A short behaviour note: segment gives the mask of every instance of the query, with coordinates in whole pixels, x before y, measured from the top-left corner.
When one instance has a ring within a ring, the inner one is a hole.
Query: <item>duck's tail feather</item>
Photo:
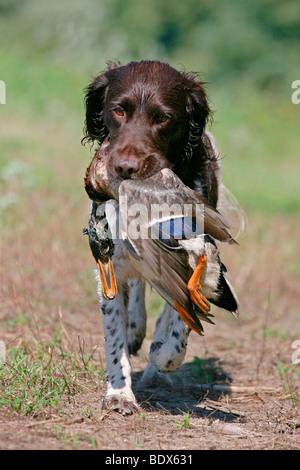
[[[236,294],[234,289],[227,278],[225,273],[221,272],[219,277],[218,288],[219,293],[216,299],[210,301],[220,308],[224,309],[230,312],[238,319],[239,313],[239,302]]]
[[[214,136],[209,132],[205,130],[203,137],[206,150],[208,153],[209,158],[217,164],[217,172],[216,174],[218,182],[218,199],[217,208],[222,215],[227,219],[234,229],[235,233],[232,234],[233,238],[236,239],[243,235],[247,229],[247,218],[245,213],[235,197],[223,183],[221,175],[221,162],[217,142]]]
[[[226,218],[230,223],[234,229],[233,238],[237,239],[243,235],[247,230],[247,216],[235,197],[223,183],[219,183],[219,196],[217,208]]]

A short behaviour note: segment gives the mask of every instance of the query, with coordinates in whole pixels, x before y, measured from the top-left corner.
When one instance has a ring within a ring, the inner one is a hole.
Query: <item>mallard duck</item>
[[[184,322],[192,329],[201,334],[203,330],[200,320],[210,321],[210,302],[237,315],[238,311],[238,303],[236,295],[226,276],[227,269],[221,261],[215,240],[234,244],[238,243],[229,234],[230,225],[216,209],[200,194],[185,186],[177,176],[169,169],[164,169],[146,180],[126,180],[121,183],[119,190],[119,199],[120,213],[123,220],[121,227],[121,235],[128,250],[132,263],[141,274],[169,304],[175,307]],[[162,215],[157,216],[160,207]],[[138,224],[139,233],[135,232]]]
[[[233,313],[238,315],[238,303],[236,295],[226,276],[227,270],[221,261],[215,240],[236,244],[229,232],[230,226],[218,211],[200,194],[185,186],[177,176],[169,169],[164,169],[152,177],[142,180],[111,181],[105,162],[106,149],[102,147],[87,171],[85,182],[87,192],[91,198],[99,203],[112,197],[119,200],[120,213],[122,218],[121,235],[132,262],[137,271],[168,303],[176,308],[180,316],[189,327],[201,335],[203,329],[200,320],[211,322],[210,302]],[[175,204],[178,210],[175,216],[169,213],[161,218],[149,217],[152,208],[164,204],[169,208]],[[144,232],[144,237],[136,237],[131,233],[132,223],[136,228],[137,214],[127,210],[138,203],[146,216],[139,215],[140,232]],[[204,216],[197,219],[197,206],[204,208]],[[189,213],[185,211],[187,207],[191,209]],[[195,227],[203,230],[195,231]]]
[[[93,202],[88,228],[83,229],[83,233],[88,235],[90,248],[95,259],[98,267],[100,279],[104,297],[108,299],[113,299],[117,294],[117,288],[112,261],[112,257],[114,253],[114,245],[109,227],[104,212],[98,211],[99,205]]]

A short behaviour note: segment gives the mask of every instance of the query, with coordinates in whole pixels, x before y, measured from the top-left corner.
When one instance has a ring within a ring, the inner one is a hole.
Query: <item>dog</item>
[[[205,129],[211,114],[203,82],[199,81],[194,73],[179,72],[168,64],[157,61],[143,61],[122,65],[117,62],[110,62],[106,70],[94,78],[85,91],[86,116],[83,143],[87,143],[101,145],[106,138],[109,144],[109,170],[112,176],[122,180],[148,178],[164,168],[171,168],[186,185],[199,192],[208,199],[213,206],[217,207],[221,185],[219,156],[214,137]],[[112,301],[104,298],[98,276],[98,290],[103,322],[108,380],[107,391],[103,404],[105,408],[114,409],[124,414],[130,414],[138,410],[138,405],[132,389],[131,377],[130,354],[136,354],[142,344],[146,329],[145,284],[143,280],[130,278],[130,268],[128,268],[128,283],[120,286],[117,298]],[[140,386],[148,386],[166,377],[165,373],[172,371],[179,367],[185,355],[188,336],[190,331],[175,309],[166,304],[161,315],[157,320],[153,343],[150,348],[149,361],[140,382]],[[125,265],[130,262],[124,248],[117,246],[115,257]]]

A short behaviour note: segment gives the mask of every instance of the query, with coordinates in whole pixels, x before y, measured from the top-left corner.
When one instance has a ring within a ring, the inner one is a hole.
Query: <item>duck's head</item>
[[[97,264],[104,297],[108,299],[112,299],[116,297],[117,293],[117,288],[112,261],[112,257],[114,253],[114,244],[110,236],[110,232],[103,223],[103,220],[94,216],[92,211],[88,229],[87,227],[83,232],[89,236],[89,242],[90,248]]]

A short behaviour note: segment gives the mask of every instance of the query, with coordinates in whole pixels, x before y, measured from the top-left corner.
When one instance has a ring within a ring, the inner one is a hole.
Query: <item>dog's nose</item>
[[[137,158],[131,158],[129,159],[118,159],[115,163],[115,169],[118,175],[123,178],[128,179],[130,178],[136,173],[140,170],[141,163],[139,159]]]

